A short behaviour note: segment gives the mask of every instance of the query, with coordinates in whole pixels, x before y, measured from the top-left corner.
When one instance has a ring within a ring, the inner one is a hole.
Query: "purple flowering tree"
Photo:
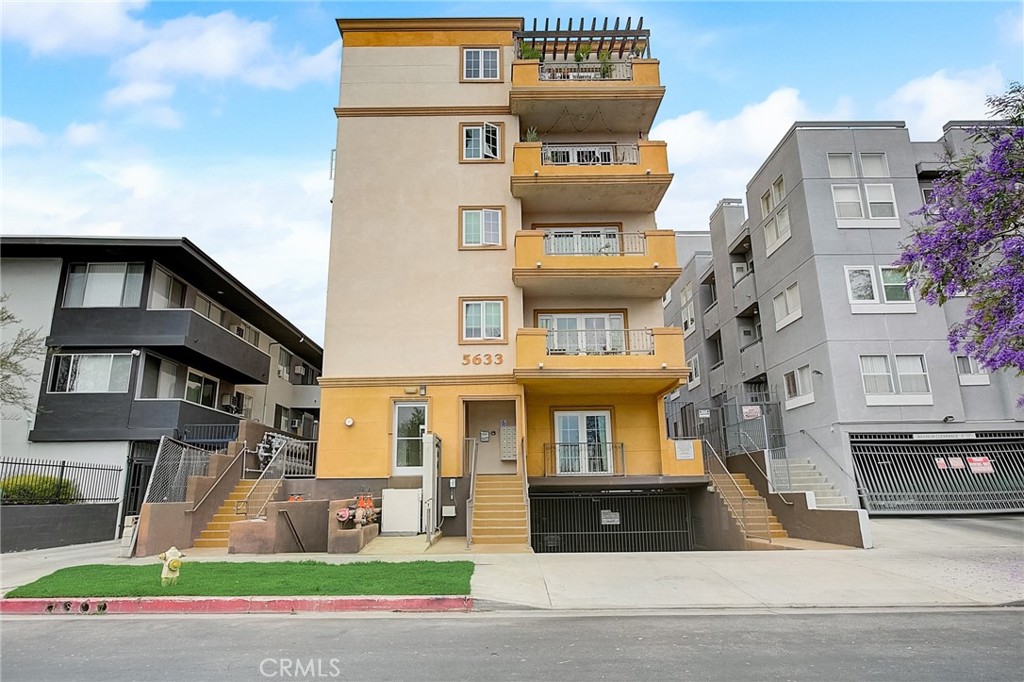
[[[969,296],[965,319],[951,327],[948,337],[951,351],[960,350],[990,370],[1013,369],[1024,375],[1024,92],[1020,83],[1013,83],[1004,95],[987,98],[990,110],[999,121],[972,131],[972,148],[958,157],[948,154],[946,171],[934,184],[928,203],[915,214],[920,216],[896,263],[908,274],[908,283],[917,289],[928,304],[941,305],[954,296]],[[1024,405],[1024,395],[1017,404]]]

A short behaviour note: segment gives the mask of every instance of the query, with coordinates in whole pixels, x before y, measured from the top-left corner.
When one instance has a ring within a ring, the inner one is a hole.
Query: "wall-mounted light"
[[[646,173],[644,173],[648,176],[650,176],[652,171],[650,170],[652,169],[646,169]]]
[[[533,172],[534,177],[538,177],[539,175],[539,170],[536,170],[536,168]]]
[[[663,362],[662,364],[661,362],[661,368],[663,369],[667,369],[668,366],[667,363]]]
[[[659,269],[660,267],[660,263],[658,262],[654,262],[653,267],[655,269]]]
[[[544,368],[544,364],[543,362],[539,362],[538,365],[538,369],[542,369]]]
[[[814,369],[811,373],[816,376],[823,376],[823,374],[820,370]]]
[[[354,419],[350,417],[349,417],[344,420],[344,422],[345,426],[350,427],[354,425]]]
[[[945,423],[950,423],[954,421],[955,417],[952,415],[947,415],[941,420]]]
[[[425,396],[426,394],[426,389],[427,389],[426,385],[420,385],[419,387],[419,391],[418,391],[420,396]]]
[[[541,261],[537,261],[536,264],[536,268],[539,269],[542,267],[542,263]]]

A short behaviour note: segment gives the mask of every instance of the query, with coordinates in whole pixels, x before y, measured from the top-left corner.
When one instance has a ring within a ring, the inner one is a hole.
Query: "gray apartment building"
[[[683,327],[692,380],[666,403],[671,435],[715,434],[726,455],[753,449],[772,449],[776,482],[784,490],[788,464],[804,461],[830,482],[818,495],[877,513],[912,513],[1024,509],[1024,411],[1014,407],[1024,382],[1011,372],[987,373],[970,358],[949,351],[946,332],[953,322],[962,319],[967,299],[954,299],[941,308],[921,302],[892,265],[937,175],[945,148],[963,149],[976,122],[949,122],[939,141],[914,142],[903,121],[795,122],[748,183],[745,200],[722,199],[710,217],[710,250],[689,237],[680,240],[683,275],[665,298],[665,322]]]

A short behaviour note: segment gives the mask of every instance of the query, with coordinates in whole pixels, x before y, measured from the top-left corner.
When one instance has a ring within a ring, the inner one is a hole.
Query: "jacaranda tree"
[[[897,263],[908,274],[908,283],[914,286],[928,304],[941,305],[954,296],[969,296],[965,319],[951,327],[949,334],[950,350],[965,353],[990,370],[1013,369],[1024,375],[1024,92],[1020,83],[1012,83],[1005,94],[986,99],[995,120],[991,125],[978,126],[969,138],[971,148],[958,154],[948,153],[945,171],[935,182],[928,203],[918,211],[911,237],[902,245],[903,252]]]

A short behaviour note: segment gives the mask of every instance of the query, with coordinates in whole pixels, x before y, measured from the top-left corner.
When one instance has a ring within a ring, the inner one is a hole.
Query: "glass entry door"
[[[556,443],[555,450],[557,475],[595,475],[612,474],[610,426],[610,413],[606,411],[555,412],[555,423]]]
[[[427,403],[423,402],[395,403],[394,415],[393,444],[394,458],[393,475],[422,475],[423,469],[423,435],[426,429],[427,419]]]

